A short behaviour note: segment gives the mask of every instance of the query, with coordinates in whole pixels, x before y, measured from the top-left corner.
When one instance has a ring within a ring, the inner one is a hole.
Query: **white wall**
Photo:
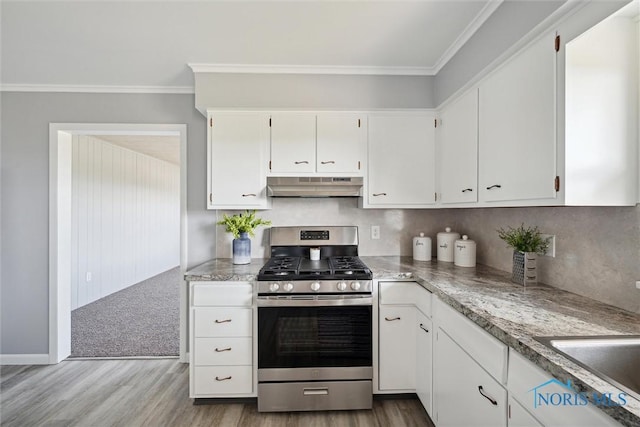
[[[180,249],[180,195],[179,166],[111,144],[91,136],[74,136],[72,155],[72,255],[71,278],[72,310],[179,265]]]

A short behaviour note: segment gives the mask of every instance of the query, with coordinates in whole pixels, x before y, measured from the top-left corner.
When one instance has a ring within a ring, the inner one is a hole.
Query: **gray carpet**
[[[179,268],[177,267],[72,311],[71,316],[71,357],[179,356],[179,293],[181,280]]]

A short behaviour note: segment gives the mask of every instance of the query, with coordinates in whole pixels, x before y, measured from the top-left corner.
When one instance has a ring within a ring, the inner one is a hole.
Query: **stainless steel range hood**
[[[268,196],[277,197],[358,197],[362,195],[363,177],[267,177],[267,192]]]

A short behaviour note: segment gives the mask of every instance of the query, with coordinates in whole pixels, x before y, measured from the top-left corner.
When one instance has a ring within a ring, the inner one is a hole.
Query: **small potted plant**
[[[224,214],[222,219],[216,223],[225,226],[225,231],[231,233],[234,238],[232,245],[232,254],[233,264],[249,264],[251,261],[251,241],[248,236],[255,236],[254,231],[258,226],[265,225],[263,226],[271,225],[271,221],[256,217],[255,211],[246,211],[243,213],[231,215]]]
[[[533,284],[537,283],[537,278],[536,263],[537,255],[545,253],[549,246],[550,238],[543,238],[537,226],[531,227],[526,227],[522,224],[516,228],[509,227],[506,230],[502,228],[498,229],[498,236],[508,244],[508,246],[513,248],[513,258],[512,281],[522,285]]]

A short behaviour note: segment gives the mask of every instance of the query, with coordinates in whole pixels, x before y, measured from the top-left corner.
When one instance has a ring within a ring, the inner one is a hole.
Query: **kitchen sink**
[[[612,383],[635,398],[640,400],[640,335],[623,335],[621,336],[567,336],[545,337],[534,337],[535,340],[552,349],[598,376]]]

